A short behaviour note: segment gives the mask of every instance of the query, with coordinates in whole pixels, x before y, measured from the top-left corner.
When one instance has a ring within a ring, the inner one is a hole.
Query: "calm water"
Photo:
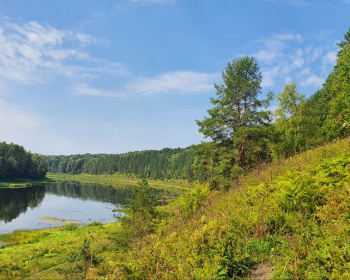
[[[54,183],[48,186],[38,186],[20,189],[0,189],[0,234],[9,232],[20,229],[32,229],[45,228],[62,225],[71,222],[82,224],[90,223],[94,221],[105,223],[115,221],[112,210],[116,209],[116,205],[124,205],[127,199],[132,199],[132,191],[128,188],[117,188],[109,187],[93,184],[81,184],[73,182],[66,182],[64,183]]]

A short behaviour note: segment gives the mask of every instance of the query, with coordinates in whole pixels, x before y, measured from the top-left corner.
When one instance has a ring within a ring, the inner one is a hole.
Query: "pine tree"
[[[199,131],[203,133],[205,137],[209,137],[216,143],[236,150],[238,165],[242,167],[246,166],[246,147],[251,135],[254,135],[253,130],[258,128],[259,126],[268,122],[270,118],[270,112],[261,109],[269,105],[270,98],[262,101],[258,100],[258,96],[261,92],[261,86],[262,76],[256,59],[251,57],[243,57],[234,60],[227,64],[226,70],[222,72],[223,84],[215,85],[217,98],[212,98],[211,102],[215,107],[208,110],[209,117],[205,117],[203,121],[196,121],[200,128]]]

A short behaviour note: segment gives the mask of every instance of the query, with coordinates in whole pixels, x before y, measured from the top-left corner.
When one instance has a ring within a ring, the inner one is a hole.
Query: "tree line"
[[[44,156],[26,151],[22,146],[12,143],[8,144],[5,142],[0,142],[0,180],[15,179],[25,178],[26,179],[40,179],[45,177],[47,170],[47,165],[46,160]]]
[[[336,64],[320,90],[308,98],[301,94],[293,81],[286,84],[283,91],[277,94],[269,93],[264,100],[260,99],[262,76],[256,59],[248,56],[235,59],[229,63],[222,74],[223,84],[215,85],[216,97],[211,99],[213,106],[208,112],[208,117],[198,121],[199,131],[212,141],[193,146],[193,151],[195,155],[194,170],[194,177],[202,181],[209,181],[213,188],[228,186],[241,174],[265,162],[286,158],[295,154],[349,135],[350,122],[350,30],[344,36],[345,40],[338,44],[339,48]],[[273,114],[269,109],[269,104],[274,99],[278,107]]]
[[[138,177],[142,178],[163,179],[191,179],[193,176],[192,165],[194,158],[193,154],[190,149],[175,148],[177,149],[166,148],[159,151],[155,150],[149,150],[134,152],[130,152],[122,154],[87,154],[63,156],[46,156],[48,167],[48,171],[52,173],[63,173],[78,174],[82,173],[95,174],[113,174],[117,172],[123,174],[133,174]]]

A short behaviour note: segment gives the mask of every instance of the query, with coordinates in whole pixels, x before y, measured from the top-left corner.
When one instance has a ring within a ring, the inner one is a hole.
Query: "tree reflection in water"
[[[33,208],[37,207],[43,200],[45,196],[45,187],[41,186],[34,186],[32,187],[16,189],[0,189],[0,221],[3,221],[7,223],[18,217],[21,213],[25,213],[27,211],[28,207]]]
[[[51,185],[43,186],[35,186],[26,188],[10,189],[0,189],[0,222],[8,223],[17,218],[21,213],[25,213],[30,208],[34,208],[39,207],[45,197],[45,193],[60,196],[81,199],[79,200],[107,202],[117,205],[125,205],[128,200],[133,199],[132,187],[121,187],[115,188],[110,186],[106,186],[95,184],[83,184],[76,182],[61,182],[57,183],[52,183]],[[153,192],[160,196],[159,204],[165,204],[170,199],[179,195],[178,190],[170,190],[152,189]]]

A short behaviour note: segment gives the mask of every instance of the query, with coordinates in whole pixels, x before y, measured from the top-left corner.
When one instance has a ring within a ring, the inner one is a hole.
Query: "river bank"
[[[23,188],[30,187],[36,185],[44,185],[49,184],[53,182],[52,180],[46,177],[46,178],[40,180],[22,179],[15,179],[3,181],[0,182],[0,188]]]
[[[74,174],[52,173],[47,173],[47,178],[52,181],[58,182],[67,181],[74,181],[82,183],[94,183],[103,185],[120,186],[136,186],[141,179],[136,177],[132,175],[116,174],[108,174],[94,175],[82,173],[83,174]],[[148,179],[148,184],[153,188],[163,188],[176,189],[186,191],[192,188],[192,185],[186,180],[158,180]]]

